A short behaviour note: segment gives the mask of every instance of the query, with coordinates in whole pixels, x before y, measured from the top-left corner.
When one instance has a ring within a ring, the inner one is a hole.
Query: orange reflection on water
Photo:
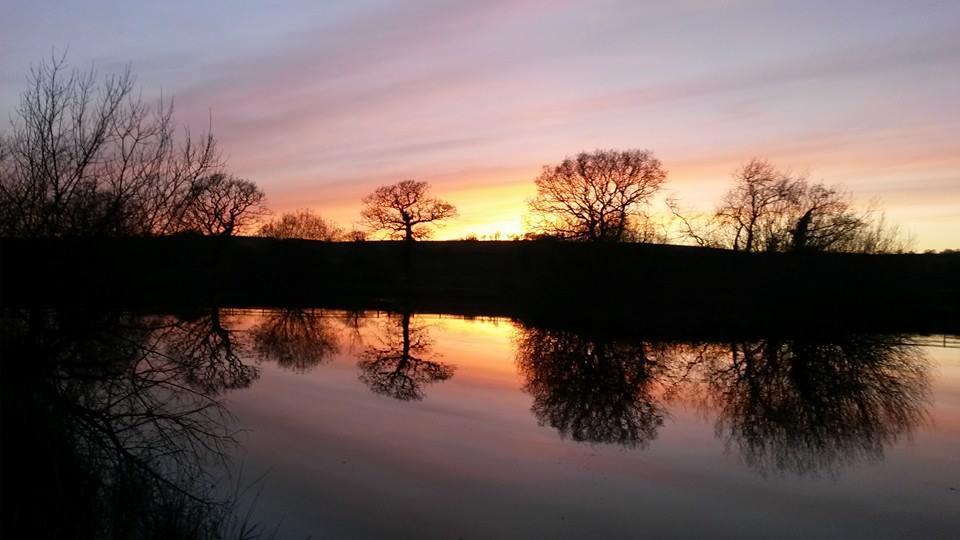
[[[430,532],[443,536],[457,532],[457,522],[509,523],[511,532],[563,534],[572,530],[595,530],[611,514],[660,533],[676,529],[677,521],[657,518],[711,501],[713,511],[688,517],[689,532],[704,532],[707,522],[761,530],[768,515],[794,520],[816,533],[819,515],[862,531],[902,526],[944,526],[951,499],[946,499],[960,434],[960,349],[935,349],[903,336],[849,336],[828,340],[771,338],[709,343],[668,343],[528,327],[506,320],[430,315],[287,310],[231,312],[220,317],[248,334],[247,359],[258,363],[262,374],[248,389],[230,394],[231,409],[249,435],[244,453],[252,471],[271,470],[264,514],[282,516],[293,532],[319,530],[327,519],[350,518],[351,527],[361,527],[371,500],[378,501],[379,523],[400,522],[411,504],[450,512],[451,521],[432,521]],[[530,522],[529,501],[542,501],[542,511],[556,527]],[[306,345],[319,327],[336,337],[334,347]],[[368,367],[372,349],[398,359]],[[312,362],[288,361],[294,351],[308,351]],[[291,503],[278,504],[268,494],[280,492]],[[415,523],[404,522],[406,533],[423,532]],[[634,503],[647,501],[639,515]],[[491,524],[490,535],[505,530]]]

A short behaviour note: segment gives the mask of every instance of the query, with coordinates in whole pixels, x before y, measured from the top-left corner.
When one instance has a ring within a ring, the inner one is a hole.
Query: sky
[[[960,248],[960,1],[826,1],[678,0],[673,2],[504,0],[468,1],[386,1],[382,0],[254,2],[226,0],[143,2],[4,0],[0,24],[0,111],[13,111],[30,65],[65,49],[72,66],[112,73],[132,64],[145,98],[174,95],[178,121],[201,132],[210,119],[231,172],[259,183],[275,213],[307,207],[348,227],[359,221],[360,199],[379,185],[409,178],[431,182],[434,194],[457,205],[461,216],[435,234],[440,239],[521,232],[527,199],[535,193],[533,181],[541,168],[584,150],[644,148],[653,151],[669,172],[668,181],[651,211],[662,212],[662,198],[674,197],[687,209],[709,211],[730,185],[730,171],[752,157],[766,157],[779,166],[852,191],[859,205],[877,204],[915,240],[915,249]]]

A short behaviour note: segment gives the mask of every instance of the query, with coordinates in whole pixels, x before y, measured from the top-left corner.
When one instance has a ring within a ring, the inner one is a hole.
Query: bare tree
[[[309,209],[303,209],[293,213],[285,213],[278,219],[269,221],[259,228],[259,236],[283,239],[302,239],[326,241],[339,241],[344,239],[348,236],[342,229],[335,224],[324,219],[320,216],[312,213]]]
[[[266,214],[265,195],[253,182],[219,173],[202,178],[194,187],[192,203],[187,210],[186,219],[189,228],[207,235],[224,236],[232,236],[242,232],[258,219]]]
[[[623,241],[629,236],[632,225],[644,219],[641,209],[666,180],[666,172],[650,151],[644,150],[615,151],[611,150],[598,150],[592,153],[581,153],[574,158],[568,158],[556,166],[545,166],[536,181],[537,195],[528,202],[531,213],[531,226],[537,233],[573,240],[602,241]]]
[[[789,227],[786,221],[792,207],[798,205],[801,197],[800,180],[778,170],[766,160],[753,159],[732,173],[736,184],[725,195],[714,214],[724,241],[732,250],[759,251],[776,247],[783,240],[782,235]]]
[[[457,210],[451,203],[427,196],[429,183],[410,180],[405,180],[392,185],[381,186],[363,199],[364,208],[361,212],[363,223],[373,231],[386,231],[391,237],[402,238],[408,242],[427,237],[431,232],[431,226],[438,222],[457,216]]]
[[[718,238],[716,222],[712,218],[701,213],[692,214],[681,206],[678,200],[674,197],[668,197],[665,202],[667,207],[671,214],[672,226],[679,230],[680,239],[691,241],[702,247],[723,247]]]
[[[196,140],[187,129],[178,137],[171,100],[161,98],[153,105],[140,99],[131,70],[99,79],[94,71],[69,70],[64,57],[55,57],[33,68],[28,79],[29,85],[11,119],[11,133],[0,138],[0,234],[20,237],[114,235],[166,235],[190,229],[198,217],[198,197],[214,195],[214,188],[224,185],[215,178],[223,166],[213,137],[209,133]],[[199,202],[209,204],[209,197]]]
[[[837,245],[837,251],[860,253],[901,253],[910,250],[913,243],[913,237],[901,231],[899,226],[888,221],[884,212],[872,207],[862,216],[863,225]]]
[[[819,251],[840,251],[845,243],[849,243],[866,224],[864,217],[854,211],[849,194],[839,189],[821,184],[809,184],[802,182],[799,188],[800,196],[797,204],[787,219],[793,224],[789,229],[789,243],[786,249],[792,251],[812,250]]]
[[[897,229],[886,224],[882,217],[877,221],[873,210],[858,212],[853,205],[851,195],[842,189],[819,183],[811,183],[805,176],[795,175],[780,170],[766,160],[754,158],[733,172],[734,185],[725,195],[712,217],[703,222],[680,211],[676,201],[668,200],[668,206],[679,222],[683,234],[700,245],[729,248],[740,251],[842,251],[875,252],[903,249],[905,242],[900,241]]]

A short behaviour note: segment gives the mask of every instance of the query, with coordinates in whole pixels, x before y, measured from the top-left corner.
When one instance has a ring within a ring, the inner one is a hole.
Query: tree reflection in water
[[[219,331],[223,328],[209,318],[186,325],[159,318],[113,313],[24,311],[5,313],[2,324],[2,404],[4,496],[3,536],[7,538],[34,537],[65,538],[217,538],[235,525],[250,533],[254,532],[231,519],[228,505],[212,496],[206,465],[211,460],[222,460],[233,440],[226,412],[214,394],[227,382],[250,381],[251,376],[237,377],[235,373],[246,373]],[[230,375],[214,373],[221,367]]]
[[[526,389],[534,398],[532,409],[539,422],[556,428],[561,436],[592,443],[613,443],[629,447],[642,446],[655,438],[665,415],[665,401],[694,401],[717,416],[716,434],[751,467],[763,473],[775,471],[802,475],[836,471],[838,467],[862,460],[882,459],[884,448],[908,437],[925,419],[929,393],[928,366],[920,349],[895,336],[845,336],[834,339],[771,339],[725,344],[684,345],[605,339],[592,334],[520,326],[516,342],[518,366]]]
[[[534,397],[532,410],[541,424],[548,424],[558,430],[561,436],[592,443],[614,443],[630,447],[642,446],[656,437],[658,428],[662,425],[665,412],[663,406],[651,393],[656,377],[664,369],[660,352],[647,344],[621,342],[556,330],[521,328],[517,340],[517,354],[519,369],[525,381],[524,389]]]
[[[453,376],[454,369],[452,365],[429,359],[433,345],[426,328],[413,322],[409,312],[405,312],[398,316],[390,316],[378,337],[379,344],[370,345],[360,353],[359,367],[361,372],[359,378],[375,392],[405,401],[423,399],[423,385],[446,380]]]
[[[205,393],[218,394],[224,391],[248,387],[259,375],[258,367],[244,363],[241,357],[246,351],[248,346],[241,333],[230,329],[225,325],[222,310],[214,308],[195,316],[181,318],[168,325],[158,337],[165,354],[173,358],[183,369],[183,378],[185,382]]]
[[[189,317],[150,317],[128,314],[55,311],[7,311],[2,320],[2,405],[4,497],[3,537],[214,537],[226,521],[227,507],[212,499],[205,464],[221,458],[233,443],[227,415],[217,396],[228,389],[246,387],[259,376],[256,367],[242,361],[250,351],[300,372],[326,361],[338,349],[337,336],[318,312],[288,310],[271,313],[247,335],[232,328],[222,310],[211,309]],[[690,400],[716,416],[716,434],[749,466],[763,473],[829,474],[857,461],[881,459],[886,448],[908,438],[925,419],[930,387],[929,368],[921,351],[903,338],[887,336],[734,340],[724,344],[677,345],[518,325],[517,363],[537,421],[576,441],[642,447],[656,438],[671,400]],[[359,378],[375,392],[401,400],[422,400],[425,385],[451,378],[454,367],[436,360],[427,330],[407,312],[386,319],[376,341],[359,352]],[[62,519],[49,519],[51,508],[61,509]],[[353,316],[355,330],[363,320]]]
[[[304,373],[330,359],[339,349],[336,330],[332,327],[321,311],[290,308],[270,311],[259,325],[251,330],[256,350],[261,359],[276,361],[279,366],[300,373]]]
[[[849,336],[832,340],[767,340],[733,343],[725,347],[713,347],[701,369],[707,399],[718,413],[717,433],[726,440],[728,448],[734,448],[749,466],[764,473],[776,471],[803,474],[832,473],[839,467],[863,460],[882,460],[884,448],[911,436],[915,428],[925,420],[930,389],[926,359],[918,348],[895,336]]]

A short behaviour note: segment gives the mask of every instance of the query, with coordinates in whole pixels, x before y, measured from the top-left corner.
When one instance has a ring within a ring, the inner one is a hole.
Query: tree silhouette
[[[361,371],[359,378],[375,392],[405,401],[423,399],[423,385],[446,380],[453,376],[454,366],[425,358],[431,353],[432,343],[425,328],[412,323],[410,312],[404,312],[398,317],[393,317],[387,322],[385,330],[380,337],[380,344],[367,347],[362,353],[358,365]]]
[[[393,237],[401,238],[408,242],[424,238],[431,233],[430,225],[457,216],[456,208],[452,204],[428,196],[429,183],[405,180],[392,185],[382,186],[363,199],[364,207],[360,213],[365,225],[374,231],[385,231]]]
[[[258,232],[258,236],[283,239],[303,239],[325,241],[338,241],[347,239],[347,234],[341,228],[306,209],[291,213],[285,213],[278,219],[270,221],[262,225]]]
[[[716,218],[731,248],[735,250],[751,251],[774,250],[785,242],[784,235],[789,229],[790,209],[798,204],[801,196],[801,189],[799,181],[780,171],[765,160],[753,159],[734,173],[735,185],[724,197],[716,213]]]
[[[767,160],[754,158],[733,172],[734,185],[724,196],[711,219],[702,224],[683,215],[675,201],[667,201],[674,215],[679,219],[684,233],[699,244],[749,252],[830,251],[872,253],[904,250],[908,242],[901,238],[897,228],[887,224],[883,216],[871,208],[861,213],[854,209],[850,194],[839,188],[811,182],[804,176],[792,175],[777,168]]]
[[[225,177],[214,137],[209,133],[198,140],[185,130],[180,136],[173,115],[172,100],[161,99],[152,105],[139,98],[134,76],[129,69],[119,75],[106,77],[99,81],[95,72],[69,71],[64,57],[54,58],[32,68],[27,89],[11,119],[11,134],[0,137],[0,235],[12,237],[115,236],[167,235],[193,230],[213,234],[232,234],[241,228],[242,222],[262,211],[263,194],[253,183]]]
[[[264,203],[265,195],[253,182],[217,173],[201,178],[194,186],[192,192],[192,204],[188,207],[185,218],[188,228],[212,236],[232,236],[241,232],[266,213],[266,208]]]
[[[648,150],[632,150],[624,151],[598,150],[592,153],[581,153],[574,158],[568,158],[555,167],[545,166],[536,181],[537,195],[529,201],[532,228],[540,234],[574,240],[601,241],[621,241],[627,239],[633,229],[647,219],[641,210],[666,179],[666,174],[659,161]]]
[[[650,346],[643,343],[626,343],[564,331],[533,328],[520,329],[516,345],[519,370],[525,381],[524,389],[534,397],[532,411],[542,425],[547,424],[558,430],[561,436],[592,443],[614,443],[629,447],[644,446],[655,437],[665,414],[663,406],[651,393],[657,374],[663,367]]]
[[[305,372],[329,359],[338,349],[337,335],[324,319],[321,313],[293,308],[271,311],[260,324],[251,330],[256,350],[263,358],[275,361],[282,367],[299,372]]]

